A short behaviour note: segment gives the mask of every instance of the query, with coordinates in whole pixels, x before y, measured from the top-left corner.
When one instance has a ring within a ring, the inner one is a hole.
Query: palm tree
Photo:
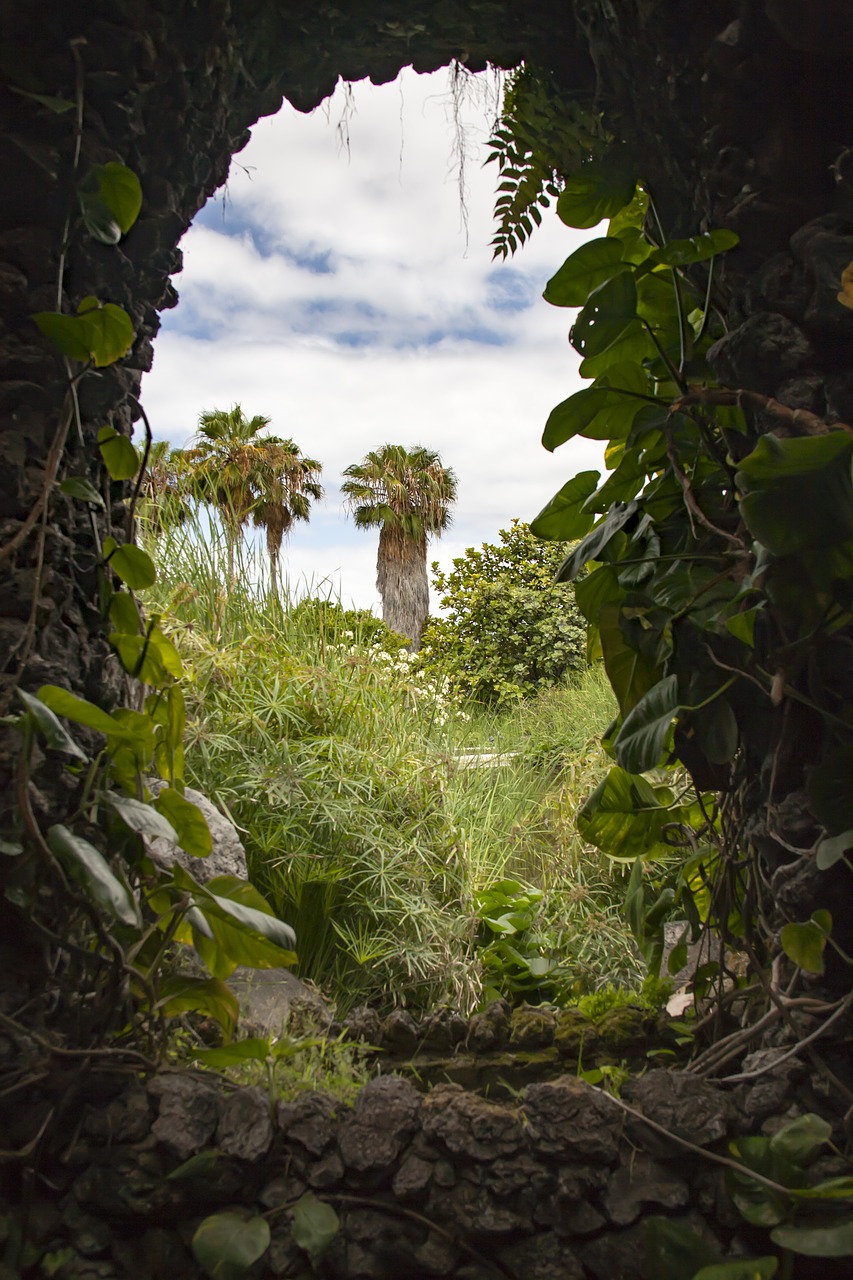
[[[190,515],[190,494],[188,490],[186,471],[181,450],[172,450],[168,441],[159,440],[151,443],[139,491],[137,503],[137,515],[147,533],[156,537],[168,530],[183,523]]]
[[[270,593],[276,598],[278,591],[278,564],[282,543],[295,520],[309,521],[311,502],[322,498],[324,490],[319,480],[323,465],[317,460],[305,457],[298,446],[290,439],[266,438],[259,487],[259,497],[252,511],[254,526],[265,529],[267,548],[270,560]]]
[[[437,453],[419,446],[406,450],[403,446],[387,444],[346,469],[342,489],[358,528],[380,527],[377,567],[377,586],[383,603],[383,619],[390,628],[410,638],[414,649],[418,649],[429,606],[426,554],[428,537],[439,536],[451,521],[450,508],[456,498],[457,484],[455,472],[443,466]]]
[[[192,447],[182,453],[183,464],[189,469],[192,494],[216,509],[222,520],[227,544],[229,582],[233,585],[235,552],[244,528],[251,518],[257,526],[265,529],[270,557],[272,591],[277,591],[278,558],[283,540],[294,520],[309,520],[311,500],[321,498],[324,492],[318,480],[322,469],[320,461],[304,457],[292,440],[262,433],[269,425],[271,419],[260,414],[248,419],[238,403],[230,411],[215,410],[200,414],[198,431]]]

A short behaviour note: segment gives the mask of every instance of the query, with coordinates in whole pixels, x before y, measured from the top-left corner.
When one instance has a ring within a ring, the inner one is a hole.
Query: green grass
[[[185,661],[188,723],[186,758],[188,779],[230,814],[244,837],[252,880],[297,932],[300,973],[321,985],[342,1011],[357,1003],[425,1009],[446,1001],[467,1012],[482,994],[474,893],[508,875],[546,889],[536,927],[537,946],[565,957],[583,991],[610,982],[634,982],[639,971],[621,915],[619,878],[576,837],[573,814],[606,765],[593,736],[612,717],[612,695],[597,668],[500,716],[448,704],[439,680],[428,682],[396,640],[368,615],[343,612],[333,604],[291,606],[263,595],[264,565],[260,553],[244,547],[235,587],[225,591],[224,549],[215,537],[184,526],[159,539],[154,549],[159,576],[145,603],[161,614]],[[473,750],[512,756],[497,768],[461,768],[458,757]]]

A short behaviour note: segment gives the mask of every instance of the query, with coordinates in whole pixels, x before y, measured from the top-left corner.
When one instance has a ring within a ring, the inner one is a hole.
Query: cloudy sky
[[[457,135],[448,71],[420,77],[408,71],[393,86],[356,85],[307,117],[289,107],[257,124],[248,147],[234,159],[227,187],[202,211],[183,241],[185,269],[175,279],[181,304],[164,315],[152,370],[143,383],[144,402],[156,436],[182,446],[193,433],[200,411],[240,404],[248,415],[268,415],[275,433],[292,436],[306,454],[322,459],[327,496],[308,524],[295,526],[283,558],[291,586],[302,592],[307,584],[362,607],[380,607],[374,585],[376,534],[355,530],[344,511],[339,488],[342,469],[385,442],[434,448],[459,476],[459,497],[452,527],[428,554],[446,566],[467,547],[494,540],[515,515],[529,521],[571,474],[600,464],[597,444],[575,440],[551,456],[539,444],[549,409],[579,387],[577,359],[566,341],[571,315],[542,301],[542,288],[566,256],[593,232],[573,232],[547,213],[531,242],[506,264],[491,259],[496,165],[483,166],[496,99],[493,79],[476,77],[463,104],[467,232],[460,208]]]

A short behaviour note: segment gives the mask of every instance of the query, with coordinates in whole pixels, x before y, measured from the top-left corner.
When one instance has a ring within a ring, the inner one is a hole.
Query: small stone
[[[261,1205],[268,1209],[277,1209],[300,1198],[304,1193],[306,1188],[305,1183],[299,1178],[291,1174],[276,1177],[263,1187],[258,1198]]]
[[[273,1131],[270,1115],[269,1097],[259,1088],[245,1088],[235,1092],[224,1103],[217,1130],[217,1144],[223,1153],[251,1162],[259,1160],[268,1152],[273,1140]]]
[[[344,1177],[344,1164],[339,1154],[335,1151],[330,1151],[317,1162],[308,1166],[306,1173],[306,1179],[310,1186],[317,1190],[326,1189],[340,1184]]]
[[[644,1280],[651,1280],[645,1268],[646,1249],[642,1223],[624,1231],[608,1232],[592,1240],[580,1242],[575,1248],[584,1268],[584,1274],[592,1280]]]
[[[528,1086],[523,1096],[523,1109],[527,1122],[526,1133],[534,1151],[538,1154],[594,1163],[609,1164],[615,1160],[624,1119],[619,1109],[577,1077],[567,1076],[557,1081]]]
[[[699,1146],[711,1144],[726,1136],[732,1114],[731,1103],[722,1091],[696,1076],[677,1071],[669,1072],[658,1068],[639,1078],[633,1078],[626,1083],[623,1092],[626,1101],[665,1128]],[[629,1117],[627,1127],[629,1138],[654,1156],[671,1156],[684,1152],[682,1147],[633,1117]]]
[[[385,1076],[371,1082],[362,1089],[356,1100],[352,1114],[341,1126],[339,1137],[340,1151],[347,1168],[359,1174],[383,1174],[391,1168],[417,1127],[421,1098],[412,1085],[398,1076]]]
[[[365,1006],[360,1006],[351,1010],[344,1020],[344,1027],[347,1039],[362,1042],[377,1047],[381,1044],[382,1033],[382,1023],[376,1011]]]
[[[279,1103],[277,1111],[278,1127],[289,1143],[298,1143],[308,1155],[319,1157],[334,1142],[340,1117],[349,1114],[349,1107],[322,1093],[312,1091],[294,1101]]]
[[[84,1126],[84,1133],[91,1141],[99,1143],[122,1144],[142,1141],[149,1131],[151,1123],[151,1108],[148,1096],[144,1089],[133,1087],[103,1108],[90,1107],[87,1111]]]
[[[748,389],[773,396],[781,384],[788,380],[809,362],[813,354],[811,345],[805,334],[786,317],[774,312],[757,312],[712,345],[707,354],[708,362],[724,386]]]
[[[421,1025],[421,1048],[431,1053],[440,1053],[450,1050],[465,1039],[468,1029],[468,1022],[453,1010],[441,1009],[428,1016]]]
[[[502,1259],[514,1274],[528,1280],[584,1280],[584,1271],[578,1259],[565,1242],[552,1233],[541,1233],[514,1243],[503,1251]]]
[[[509,1034],[509,1019],[510,1007],[507,1001],[501,999],[491,1003],[482,1011],[471,1018],[465,1044],[468,1050],[477,1053],[497,1051],[506,1045]]]
[[[159,1115],[151,1130],[155,1137],[181,1160],[188,1159],[208,1143],[216,1127],[219,1111],[219,1098],[214,1088],[207,1082],[180,1073],[166,1073],[153,1077],[148,1084],[148,1091],[159,1103]]]
[[[168,869],[176,863],[182,866],[203,885],[216,876],[231,875],[246,880],[248,876],[245,848],[235,827],[203,794],[191,788],[184,788],[184,798],[197,806],[205,817],[212,836],[213,846],[209,856],[202,858],[189,855],[174,842],[161,837],[145,840],[146,849],[152,860]],[[167,784],[160,779],[148,778],[145,782],[153,796],[157,795]]]
[[[628,1226],[640,1216],[644,1206],[649,1204],[669,1209],[680,1208],[687,1204],[689,1197],[689,1188],[682,1178],[666,1167],[638,1153],[617,1170],[609,1181],[604,1198],[604,1207],[611,1222],[618,1226]]]
[[[594,1024],[577,1009],[567,1008],[560,1011],[557,1016],[554,1041],[560,1056],[570,1059],[576,1062],[581,1052],[585,1055],[594,1054],[598,1041],[598,1035]]]
[[[428,1139],[439,1141],[449,1152],[479,1160],[492,1160],[499,1156],[512,1155],[523,1147],[524,1136],[520,1119],[517,1111],[464,1091],[457,1085],[439,1085],[428,1094],[423,1103],[423,1132]]]
[[[403,1200],[414,1200],[420,1197],[428,1186],[435,1170],[435,1163],[425,1160],[415,1155],[407,1155],[402,1162],[392,1181],[392,1190],[397,1198]]]
[[[400,1057],[411,1057],[417,1049],[419,1040],[419,1031],[417,1023],[406,1010],[398,1009],[389,1014],[383,1022],[380,1043],[390,1053]]]

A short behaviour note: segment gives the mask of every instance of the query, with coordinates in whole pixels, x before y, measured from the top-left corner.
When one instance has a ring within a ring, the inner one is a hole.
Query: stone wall
[[[288,1207],[308,1191],[327,1201],[340,1216],[340,1231],[316,1269],[330,1280],[495,1280],[657,1280],[644,1263],[644,1220],[653,1215],[675,1216],[725,1252],[760,1253],[762,1235],[746,1230],[723,1190],[722,1169],[645,1123],[644,1116],[699,1148],[725,1153],[727,1137],[779,1127],[777,1116],[827,1108],[798,1064],[787,1068],[727,1093],[693,1075],[655,1070],[628,1081],[619,1103],[571,1076],[531,1085],[513,1102],[497,1102],[446,1084],[422,1095],[407,1081],[392,1075],[372,1080],[349,1106],[316,1092],[272,1105],[261,1088],[227,1088],[213,1076],[165,1071],[145,1079],[73,1070],[77,1083],[64,1104],[55,1097],[50,1156],[43,1154],[36,1175],[17,1187],[7,1174],[0,1223],[23,1225],[34,1243],[33,1257],[48,1254],[46,1267],[25,1274],[79,1280],[186,1280],[200,1275],[189,1244],[201,1219],[223,1209],[268,1215],[272,1245],[250,1276],[297,1278],[315,1274],[292,1236]],[[840,1280],[846,1264],[804,1259],[798,1279]],[[822,1177],[844,1172],[845,1161],[822,1160]]]

